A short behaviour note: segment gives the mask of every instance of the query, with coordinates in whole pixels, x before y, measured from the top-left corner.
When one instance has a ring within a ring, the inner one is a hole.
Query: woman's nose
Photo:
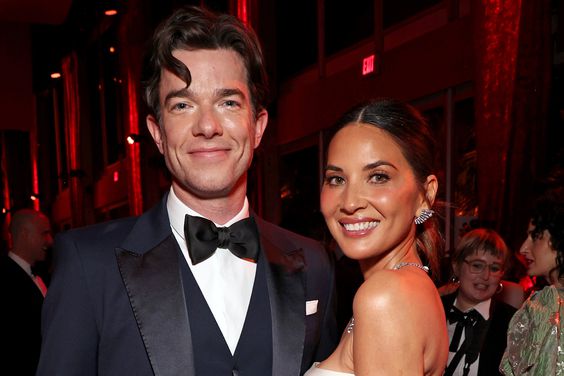
[[[532,240],[530,236],[529,235],[525,241],[524,241],[519,250],[519,253],[523,255],[531,253],[530,252],[531,247],[532,243]]]
[[[346,188],[343,196],[342,209],[345,212],[349,214],[353,213],[360,209],[366,208],[366,201],[363,197],[361,189],[354,184],[349,184]]]

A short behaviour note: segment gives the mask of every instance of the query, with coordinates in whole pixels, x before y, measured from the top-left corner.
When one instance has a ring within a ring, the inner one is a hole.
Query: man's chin
[[[214,184],[208,181],[207,184],[191,185],[178,185],[174,192],[179,196],[186,194],[195,198],[205,200],[219,199],[228,197],[234,193],[236,185],[218,184],[220,183]],[[179,188],[183,193],[178,192]]]

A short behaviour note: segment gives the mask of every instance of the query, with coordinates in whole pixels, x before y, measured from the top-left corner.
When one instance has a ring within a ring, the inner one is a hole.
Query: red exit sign
[[[375,55],[373,54],[369,56],[364,58],[362,62],[362,75],[367,75],[374,72],[375,64]]]

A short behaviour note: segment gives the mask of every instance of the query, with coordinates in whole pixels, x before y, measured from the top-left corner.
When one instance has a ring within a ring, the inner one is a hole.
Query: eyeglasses
[[[493,263],[495,264],[487,264],[486,262],[478,260],[470,261],[464,260],[464,263],[468,264],[470,273],[475,274],[479,274],[483,272],[488,268],[491,275],[495,276],[499,276],[504,274],[504,268],[499,264]]]

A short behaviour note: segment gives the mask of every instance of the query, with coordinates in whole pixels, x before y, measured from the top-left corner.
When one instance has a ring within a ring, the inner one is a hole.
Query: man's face
[[[46,258],[47,252],[53,245],[53,239],[49,220],[46,216],[38,215],[27,227],[29,260],[32,265],[36,262],[42,261]]]
[[[187,66],[191,73],[192,81],[189,87],[178,77],[169,71],[163,70],[159,91],[161,111],[160,120],[148,115],[147,124],[159,150],[164,156],[168,168],[173,176],[173,187],[178,197],[186,203],[200,199],[226,198],[235,192],[246,190],[246,172],[251,163],[254,150],[259,144],[267,122],[267,112],[263,110],[254,115],[250,93],[247,83],[247,73],[241,58],[235,51],[220,49],[218,50],[174,50],[173,55]]]

